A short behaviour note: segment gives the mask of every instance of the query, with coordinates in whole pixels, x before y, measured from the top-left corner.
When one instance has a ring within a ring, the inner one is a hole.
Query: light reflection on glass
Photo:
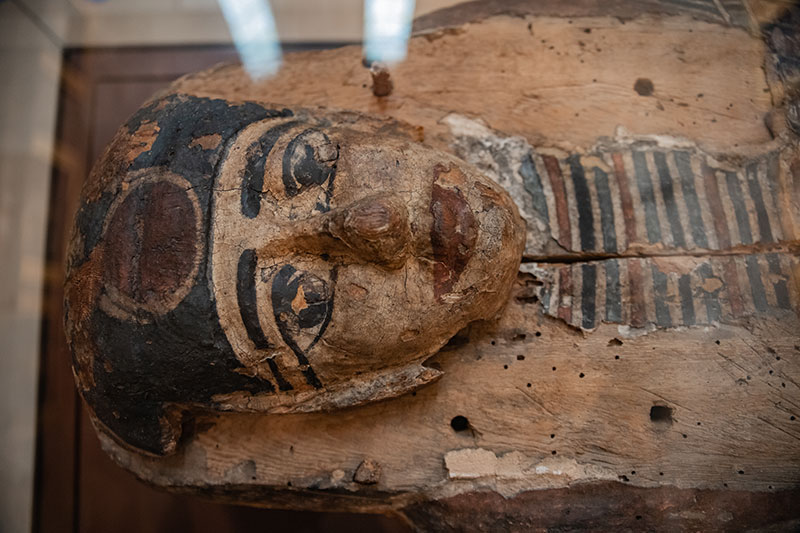
[[[415,4],[415,0],[365,0],[364,51],[365,58],[370,62],[377,61],[388,63],[398,62],[405,59],[407,51],[407,42],[410,36],[412,20]]]
[[[229,27],[232,37],[245,69],[252,78],[259,79],[269,77],[277,72],[281,64],[281,51],[274,19],[268,0],[218,0],[223,14]]]

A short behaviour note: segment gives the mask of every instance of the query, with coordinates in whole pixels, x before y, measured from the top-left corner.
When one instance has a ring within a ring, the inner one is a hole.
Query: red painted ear
[[[197,201],[192,192],[174,181],[144,178],[132,184],[132,189],[112,210],[108,218],[104,238],[106,259],[103,276],[109,298],[122,314],[146,313],[160,315],[174,308],[185,294],[185,288],[192,283],[198,260],[198,224]]]

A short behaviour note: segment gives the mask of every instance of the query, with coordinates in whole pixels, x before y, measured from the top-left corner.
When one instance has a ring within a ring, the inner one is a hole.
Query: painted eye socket
[[[282,167],[282,177],[285,190],[289,197],[295,196],[305,188],[322,185],[334,176],[338,154],[338,149],[325,133],[314,129],[308,129],[298,135],[289,142],[283,156]]]
[[[271,297],[275,322],[284,341],[293,351],[301,364],[308,364],[307,354],[323,335],[330,321],[333,312],[334,288],[337,273],[335,269],[330,272],[330,280],[326,281],[312,273],[299,271],[290,265],[284,265],[276,275],[272,283]]]
[[[273,306],[275,314],[288,330],[295,334],[321,325],[326,319],[331,298],[331,290],[327,282],[311,273],[295,271],[293,266],[286,265],[278,273],[273,283]]]

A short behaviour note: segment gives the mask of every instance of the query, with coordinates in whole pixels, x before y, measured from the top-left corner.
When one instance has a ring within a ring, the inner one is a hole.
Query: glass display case
[[[0,530],[9,531],[349,531],[708,530],[795,530],[800,520],[800,360],[798,231],[800,218],[800,6],[788,0],[590,0],[392,1],[175,0],[171,1],[0,0],[0,205],[2,373]]]

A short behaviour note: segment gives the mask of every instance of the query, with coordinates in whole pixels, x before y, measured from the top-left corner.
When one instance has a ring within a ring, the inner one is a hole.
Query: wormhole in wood
[[[650,419],[653,423],[657,424],[670,425],[673,421],[672,417],[673,413],[673,409],[671,407],[660,405],[653,405],[650,410]]]
[[[461,415],[456,415],[458,416],[453,417],[450,423],[453,430],[457,432],[461,432],[466,430],[470,428],[470,424],[467,418]]]
[[[641,96],[651,96],[654,92],[654,84],[650,79],[646,78],[639,78],[635,81],[634,88],[635,92]]]

